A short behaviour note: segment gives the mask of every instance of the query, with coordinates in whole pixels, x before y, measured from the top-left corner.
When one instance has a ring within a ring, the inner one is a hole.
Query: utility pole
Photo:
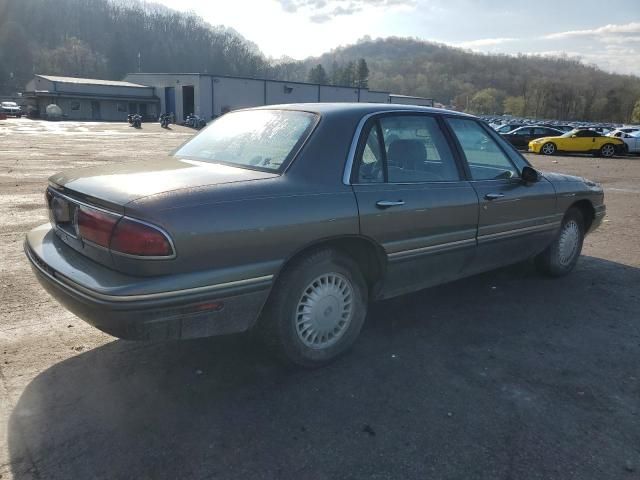
[[[141,71],[141,52],[138,52],[137,56],[138,64],[138,73],[142,72]]]

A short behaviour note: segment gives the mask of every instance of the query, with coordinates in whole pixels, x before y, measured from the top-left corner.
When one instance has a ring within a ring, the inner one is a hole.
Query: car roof
[[[477,118],[475,116],[460,112],[430,107],[410,105],[382,103],[302,103],[271,105],[256,107],[247,110],[275,109],[286,110],[308,111],[320,114],[355,114],[359,113],[365,115],[373,113],[396,112],[417,112],[443,114],[448,114],[473,118]]]

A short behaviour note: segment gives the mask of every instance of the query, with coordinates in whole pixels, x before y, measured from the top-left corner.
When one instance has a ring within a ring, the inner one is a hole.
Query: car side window
[[[519,176],[518,170],[492,137],[485,131],[479,123],[474,120],[457,118],[449,118],[447,121],[459,142],[467,160],[473,180],[483,180],[506,179],[514,178]]]
[[[460,179],[456,163],[447,141],[437,121],[434,117],[423,115],[399,115],[383,117],[379,120],[383,136],[387,165],[388,183],[395,183],[433,182],[456,181]]]
[[[592,131],[588,130],[580,130],[582,131],[578,131],[576,135],[578,137],[592,137],[596,136],[596,133]]]
[[[372,123],[369,128],[364,145],[361,149],[358,161],[357,179],[357,183],[380,183],[384,181],[383,159],[380,144],[377,127],[376,123]]]
[[[521,129],[520,129],[516,132],[514,132],[518,135],[524,136],[528,136],[531,135],[531,129],[529,128],[523,128]]]
[[[535,128],[534,131],[534,135],[553,135],[554,132],[552,130],[548,130],[543,128]]]

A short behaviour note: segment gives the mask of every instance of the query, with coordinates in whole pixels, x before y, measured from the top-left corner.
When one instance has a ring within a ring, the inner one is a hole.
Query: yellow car
[[[624,143],[621,139],[604,136],[593,130],[582,129],[580,130],[573,130],[560,136],[548,137],[544,137],[533,140],[528,144],[528,151],[545,155],[552,155],[558,153],[589,153],[597,156],[610,157],[617,153],[621,154],[624,153]]]

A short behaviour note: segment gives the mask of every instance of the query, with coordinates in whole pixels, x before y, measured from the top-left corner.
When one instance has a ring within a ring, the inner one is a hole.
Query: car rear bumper
[[[113,280],[123,283],[141,281],[148,285],[153,279],[124,276],[83,257],[63,243],[52,231],[44,226],[33,230],[27,235],[24,246],[26,255],[38,280],[45,290],[70,311],[91,325],[115,337],[134,340],[157,340],[204,337],[246,331],[254,324],[267,298],[273,277],[267,276],[179,290],[166,291],[167,276],[158,281],[158,292],[149,291],[143,294],[125,295],[109,293],[118,290]],[[85,267],[75,278],[70,278],[69,273],[77,269],[79,259]],[[108,285],[109,289],[92,288],[95,284]]]

